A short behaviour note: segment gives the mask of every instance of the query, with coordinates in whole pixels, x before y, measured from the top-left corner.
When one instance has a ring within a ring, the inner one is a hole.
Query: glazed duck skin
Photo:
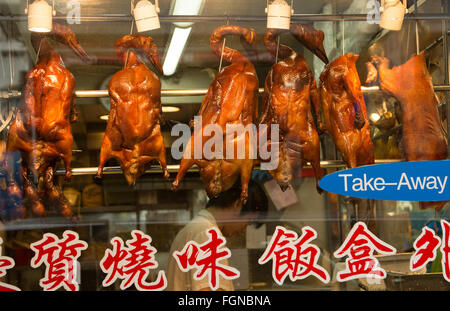
[[[284,192],[292,180],[306,162],[310,162],[314,170],[318,192],[322,192],[317,183],[323,175],[320,165],[320,142],[314,119],[320,123],[320,102],[315,79],[303,56],[297,53],[287,46],[281,44],[278,48],[278,56],[282,59],[272,67],[266,79],[260,124],[266,124],[269,130],[271,124],[278,124],[280,137],[278,142],[270,142],[270,144],[278,143],[279,157],[278,168],[269,171]],[[306,46],[325,62],[328,62],[323,46],[323,33],[311,27],[292,23],[291,32],[301,43],[307,42]],[[282,34],[283,30],[269,29],[266,33],[264,40],[265,45],[269,52],[275,57],[277,52],[276,36]]]
[[[223,59],[231,64],[222,69],[211,84],[209,89],[203,100],[198,116],[202,116],[202,129],[211,124],[218,125],[226,134],[226,126],[230,124],[247,126],[252,124],[256,121],[258,105],[258,79],[253,64],[238,51],[225,47],[223,51]],[[187,171],[194,164],[200,168],[200,175],[205,186],[207,194],[211,198],[228,189],[240,179],[241,185],[241,201],[246,202],[248,194],[248,184],[254,164],[254,159],[250,156],[255,147],[252,143],[248,133],[244,133],[245,155],[237,157],[236,147],[234,157],[221,159],[217,158],[208,159],[203,153],[201,158],[195,158],[195,141],[200,139],[202,148],[210,136],[202,134],[202,130],[196,138],[195,132],[188,143],[180,164],[180,168],[172,188],[176,190]],[[245,47],[249,49],[256,44],[256,34],[254,30],[232,25],[227,25],[216,28],[210,37],[210,48],[220,58],[222,50],[222,43],[225,35],[239,35]],[[224,138],[223,154],[226,154],[226,139]]]
[[[150,37],[134,34],[118,39],[115,46],[117,55],[125,67],[114,75],[109,82],[110,110],[107,126],[101,149],[99,166],[97,175],[98,179],[102,176],[104,166],[107,160],[114,156],[119,160],[126,179],[129,185],[134,185],[136,181],[145,171],[148,164],[154,160],[158,160],[163,170],[163,174],[165,178],[169,177],[166,164],[165,148],[160,126],[162,115],[162,109],[160,96],[161,92],[161,84],[159,78],[141,62],[137,53],[142,52],[158,71],[162,72],[156,44]]]
[[[84,62],[89,57],[79,44],[73,31],[65,25],[54,22],[52,30],[46,37],[33,32],[31,39],[34,49],[39,52],[39,58],[37,64],[26,74],[26,82],[23,92],[23,97],[15,118],[11,125],[8,136],[6,167],[10,166],[8,162],[12,161],[12,152],[20,151],[22,162],[21,175],[23,187],[25,206],[20,203],[22,195],[17,182],[13,177],[14,173],[10,169],[7,177],[8,193],[13,206],[10,214],[12,218],[24,217],[26,213],[26,207],[30,207],[34,214],[40,216],[44,215],[44,199],[56,206],[65,217],[72,218],[73,214],[70,206],[58,187],[54,184],[53,176],[57,162],[62,159],[65,165],[65,176],[68,181],[71,177],[70,162],[71,162],[73,138],[70,123],[76,120],[75,108],[73,100],[73,93],[75,81],[71,72],[67,70],[59,54],[48,44],[47,37],[60,42],[70,47]],[[39,195],[36,185],[40,177],[44,177],[44,175],[52,178],[44,178],[44,188],[45,196]],[[32,173],[33,178],[29,179],[29,172]]]
[[[361,90],[361,85],[355,64],[359,56],[350,53],[339,57],[325,68],[324,72],[320,75],[319,90],[326,131],[330,133],[347,166],[350,168],[374,163],[374,150],[370,135],[369,121],[363,96]]]
[[[448,142],[439,116],[438,109],[439,101],[434,91],[431,77],[426,66],[424,53],[413,55],[406,63],[389,69],[389,61],[387,58],[376,56],[371,57],[367,66],[369,73],[366,83],[372,83],[379,82],[381,90],[393,96],[400,102],[401,108],[402,137],[401,142],[404,152],[407,161],[436,160],[446,159],[448,155]],[[434,202],[420,202],[421,209],[428,208],[442,209],[446,202],[440,201]]]

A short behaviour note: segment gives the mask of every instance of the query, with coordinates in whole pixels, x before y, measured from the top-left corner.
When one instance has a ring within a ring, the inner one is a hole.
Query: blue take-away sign
[[[319,185],[321,188],[329,192],[359,198],[386,200],[427,201],[445,201],[450,200],[449,180],[450,168],[450,160],[440,160],[438,161],[415,161],[370,165],[339,171],[325,176],[320,180]]]

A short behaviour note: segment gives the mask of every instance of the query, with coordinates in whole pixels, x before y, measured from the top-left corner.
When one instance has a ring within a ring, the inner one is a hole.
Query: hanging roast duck
[[[102,176],[104,166],[107,160],[113,157],[119,160],[126,179],[129,185],[134,185],[137,179],[144,173],[147,166],[154,160],[159,161],[165,178],[169,177],[166,164],[165,148],[160,126],[162,116],[161,95],[161,84],[157,75],[150,70],[140,59],[140,55],[145,56],[161,74],[162,70],[156,44],[150,37],[137,34],[125,36],[117,40],[115,46],[117,56],[124,65],[123,69],[113,75],[109,83],[110,111],[105,135],[101,147],[100,158],[97,177]]]
[[[339,57],[335,60],[326,66],[320,77],[319,88],[319,92],[321,99],[321,106],[323,114],[325,129],[332,137],[335,144],[348,168],[354,168],[358,166],[373,164],[375,156],[374,149],[370,134],[370,126],[365,103],[361,88],[361,84],[355,64],[359,56],[351,53]],[[366,222],[370,230],[374,232],[375,228],[375,200],[350,199],[357,213],[358,217]]]
[[[6,167],[8,172],[7,177],[7,190],[10,203],[9,217],[15,218],[25,216],[28,207],[36,215],[42,216],[45,212],[44,206],[46,202],[56,207],[67,219],[73,216],[71,207],[54,180],[55,168],[59,160],[63,160],[65,167],[65,177],[68,181],[71,177],[70,167],[72,152],[73,137],[70,124],[76,120],[76,115],[74,110],[73,93],[75,81],[71,72],[65,67],[60,55],[50,45],[47,39],[52,39],[68,46],[85,62],[88,56],[79,44],[74,32],[66,25],[54,22],[52,31],[44,35],[32,32],[31,38],[33,47],[38,54],[38,62],[27,74],[22,100],[8,134]],[[21,176],[24,196],[23,200],[19,183],[12,168],[14,151],[20,151],[21,157]],[[39,191],[37,184],[42,176],[43,194]]]
[[[374,149],[370,134],[369,122],[364,99],[361,89],[361,85],[355,64],[359,56],[349,53],[339,57],[334,61],[326,66],[320,77],[319,88],[320,95],[325,128],[327,132],[331,135],[337,148],[341,153],[344,161],[350,169],[362,165],[374,164]]]
[[[211,198],[228,189],[240,179],[241,185],[241,201],[246,202],[248,195],[248,185],[255,160],[251,153],[255,150],[248,132],[237,137],[233,156],[226,158],[226,125],[240,125],[244,126],[251,125],[256,121],[258,105],[258,79],[253,64],[242,54],[236,50],[227,47],[223,47],[222,43],[225,35],[239,35],[246,49],[256,45],[256,32],[252,29],[231,25],[226,25],[216,28],[210,37],[210,47],[215,54],[231,64],[223,68],[215,78],[202,102],[198,116],[201,117],[201,130],[194,133],[189,140],[180,163],[180,168],[173,185],[174,190],[178,188],[181,181],[190,167],[195,164],[199,167],[202,180],[206,188],[207,195]],[[221,128],[224,135],[223,146],[218,146],[213,152],[221,148],[223,157],[205,154],[202,150],[205,144],[212,136],[208,133],[202,133],[207,125],[215,125]],[[238,144],[245,146],[245,151],[238,155]],[[195,140],[201,148],[199,158],[195,148]],[[194,127],[199,126],[198,122]]]
[[[276,40],[277,36],[285,31],[277,29],[268,29],[265,36],[264,41],[266,47],[273,57],[277,55],[282,60],[273,65],[266,79],[260,124],[265,124],[269,133],[267,137],[271,137],[270,130],[272,124],[277,124],[279,129],[279,138],[277,142],[270,141],[269,145],[278,144],[279,159],[277,168],[269,171],[284,192],[294,177],[306,162],[310,162],[314,170],[317,183],[323,175],[320,165],[320,141],[314,120],[320,122],[320,102],[316,82],[313,74],[304,57],[285,45],[277,45]],[[310,26],[292,23],[290,29],[291,33],[302,43],[320,58],[325,63],[329,63],[323,45],[324,33]],[[321,191],[317,185],[317,190]]]
[[[438,109],[439,101],[434,91],[431,77],[427,69],[424,53],[414,55],[404,64],[390,68],[388,59],[383,57],[376,56],[372,56],[367,64],[368,73],[367,83],[374,83],[378,81],[382,91],[394,96],[399,101],[401,109],[402,136],[401,141],[406,160],[409,161],[432,160],[439,160],[446,159],[448,154],[448,142],[439,115]],[[445,202],[421,202],[420,206],[423,208],[432,208],[441,209]]]

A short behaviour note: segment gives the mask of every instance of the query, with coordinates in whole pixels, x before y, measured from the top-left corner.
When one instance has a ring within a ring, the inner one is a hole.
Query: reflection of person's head
[[[259,221],[265,217],[268,209],[268,203],[266,195],[260,186],[255,181],[250,181],[249,186],[247,203],[243,205],[240,199],[241,191],[241,187],[236,185],[224,192],[223,192],[217,197],[212,199],[208,202],[206,207],[214,216],[224,236],[231,236],[243,233],[247,225],[250,224],[260,225]]]

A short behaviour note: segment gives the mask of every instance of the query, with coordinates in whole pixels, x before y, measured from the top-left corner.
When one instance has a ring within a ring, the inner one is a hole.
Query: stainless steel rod
[[[160,94],[164,97],[191,96],[202,96],[206,94],[208,89],[176,89],[172,90],[162,90]],[[95,98],[108,97],[108,90],[78,90],[74,92],[76,98]],[[21,96],[21,91],[0,91],[0,99],[16,98]],[[380,91],[379,86],[373,86],[367,87],[363,86],[361,89],[363,93],[371,93]],[[437,92],[450,91],[450,85],[435,85],[433,89]],[[259,93],[264,93],[264,88],[259,88]]]
[[[82,168],[72,168],[72,175],[76,176],[85,175],[95,175],[97,172],[97,167],[86,167]],[[320,162],[321,168],[346,168],[345,162],[338,160],[326,160]],[[122,174],[122,170],[120,166],[116,166],[112,167],[105,167],[102,174],[107,175]],[[378,160],[375,160],[375,164],[384,164],[389,163],[402,162],[402,160],[394,159],[382,159]],[[162,172],[161,168],[157,165],[154,165],[145,171],[147,173],[158,173]],[[168,165],[167,167],[169,172],[178,172],[180,165]],[[65,175],[65,169],[59,169],[56,171],[56,175]],[[197,172],[199,168],[194,167],[189,170],[191,172]],[[306,168],[312,168],[309,164],[303,167]],[[257,166],[255,169],[259,169]]]

